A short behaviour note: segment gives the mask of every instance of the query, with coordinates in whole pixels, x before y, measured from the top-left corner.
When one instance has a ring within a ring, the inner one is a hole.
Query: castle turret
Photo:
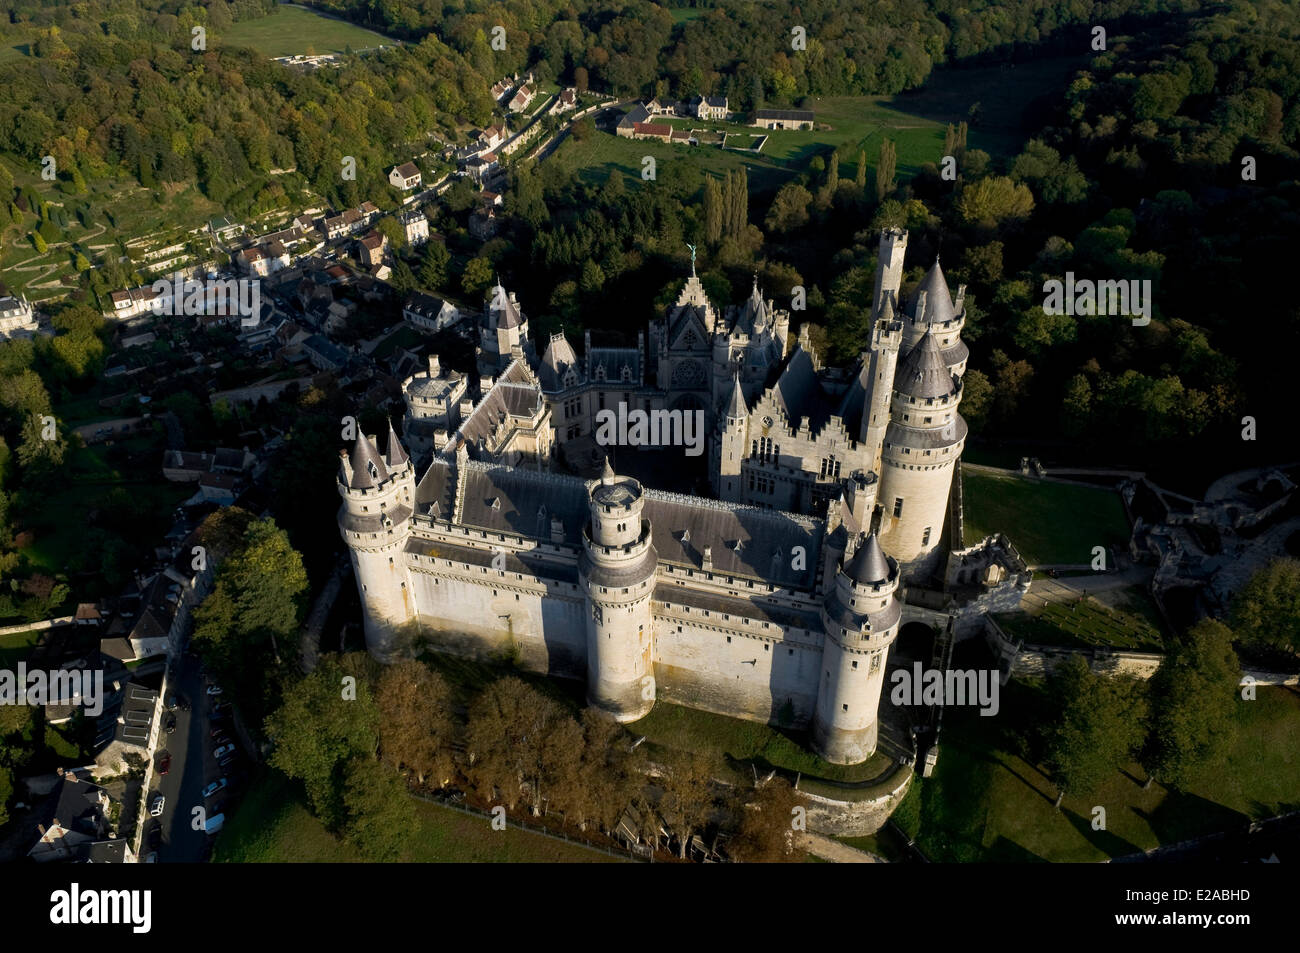
[[[873,324],[871,340],[868,351],[864,355],[867,379],[870,385],[867,402],[863,410],[858,438],[863,447],[870,471],[879,474],[881,463],[881,451],[890,418],[890,406],[899,351],[902,339],[902,323],[896,318],[892,297],[886,296]]]
[[[880,314],[886,300],[890,301],[897,312],[899,305],[899,295],[903,273],[903,264],[908,238],[906,230],[899,228],[882,229],[880,237],[872,303],[872,318]]]
[[[963,377],[970,351],[960,337],[965,321],[965,285],[960,286],[956,301],[952,298],[937,257],[912,296],[909,311],[904,323],[903,354],[910,352],[927,332],[933,333],[945,364],[952,374]]]
[[[588,702],[626,723],[647,715],[654,703],[653,651],[654,635],[651,602],[658,556],[651,540],[651,525],[641,515],[644,504],[643,488],[637,480],[615,474],[607,458],[601,479],[587,482],[590,518],[583,531],[583,550],[578,571],[588,604],[587,640]]]
[[[744,450],[747,428],[748,411],[738,372],[733,379],[731,394],[719,417],[717,437],[717,451],[711,456],[712,482],[715,493],[719,499],[729,501],[741,501],[743,497],[741,482],[741,467],[745,454]]]
[[[880,501],[882,508],[880,529],[882,545],[898,558],[908,576],[919,577],[930,571],[937,556],[955,468],[967,434],[967,425],[957,410],[962,394],[961,379],[955,377],[945,363],[934,333],[928,332],[900,364],[895,377],[891,416],[883,444]]]
[[[902,604],[897,594],[899,571],[897,562],[884,553],[873,533],[860,542],[855,553],[843,563],[822,606],[821,617],[825,632],[820,683],[813,727],[814,746],[822,757],[835,764],[852,764],[864,761],[877,750],[878,716],[888,650],[898,633]]]
[[[380,455],[374,436],[359,436],[351,452],[341,451],[337,485],[343,502],[338,515],[339,528],[349,551],[360,592],[367,650],[379,661],[390,661],[400,649],[396,639],[401,628],[415,619],[415,607],[402,555],[410,529],[415,487],[414,467],[390,424],[387,454]]]

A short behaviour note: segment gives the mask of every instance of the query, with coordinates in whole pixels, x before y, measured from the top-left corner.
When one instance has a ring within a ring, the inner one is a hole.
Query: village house
[[[443,330],[459,321],[462,315],[456,305],[446,299],[422,293],[414,293],[403,306],[403,318],[413,326],[421,330],[435,332]]]
[[[708,120],[721,120],[725,121],[728,117],[728,99],[724,96],[700,96],[691,101],[691,111],[696,118]]]
[[[516,91],[510,100],[507,109],[512,112],[521,112],[526,109],[535,97],[536,93],[526,83]]]
[[[391,169],[388,175],[389,181],[392,186],[403,191],[408,191],[418,188],[421,183],[421,173],[413,162],[408,162]]]
[[[407,245],[414,246],[421,245],[429,240],[429,224],[424,212],[418,209],[411,209],[398,214],[398,221],[404,228]]]
[[[376,231],[370,231],[358,241],[358,258],[364,265],[371,267],[382,264],[388,247],[387,237]]]

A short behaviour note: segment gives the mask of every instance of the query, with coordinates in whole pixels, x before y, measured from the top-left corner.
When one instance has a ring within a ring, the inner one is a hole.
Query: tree
[[[1231,744],[1236,731],[1235,702],[1241,668],[1232,647],[1232,631],[1216,620],[1207,617],[1190,630],[1183,641],[1171,645],[1149,685],[1152,711],[1151,733],[1143,762],[1150,776],[1174,788],[1185,788],[1208,766],[1218,763]]]
[[[33,245],[36,251],[41,254],[45,254],[48,249],[48,244],[39,232],[39,230],[31,235]]]
[[[855,173],[855,184],[860,191],[865,191],[867,178],[867,158],[865,150],[859,150]]]
[[[1247,642],[1295,653],[1300,652],[1300,560],[1284,557],[1272,561],[1254,574],[1238,594],[1232,606],[1234,630]]]
[[[587,92],[589,80],[588,72],[585,67],[579,66],[574,69],[574,86],[577,93],[582,94]]]
[[[374,862],[392,862],[400,859],[416,823],[414,807],[402,778],[389,767],[366,755],[358,755],[345,764],[342,800],[346,816],[344,834],[353,843],[366,860]]]
[[[977,369],[968,369],[962,380],[963,390],[960,413],[967,422],[971,431],[976,432],[981,431],[987,421],[992,402],[993,387],[987,375]]]
[[[812,195],[807,189],[795,182],[789,182],[782,186],[776,194],[764,223],[769,232],[786,233],[805,225],[809,220],[809,206],[812,200]]]
[[[704,198],[705,239],[711,245],[720,241],[723,233],[724,214],[723,203],[723,194],[716,177],[710,175],[705,177]]]
[[[461,280],[462,288],[466,295],[473,297],[481,296],[484,291],[493,283],[493,272],[491,262],[485,257],[476,257],[468,261]]]
[[[892,140],[886,138],[882,140],[875,181],[878,201],[883,202],[887,196],[893,193],[896,187],[895,175],[896,167],[896,146]]]
[[[395,289],[404,295],[414,290],[417,284],[415,276],[409,264],[404,260],[399,258],[395,261],[392,271],[390,282]]]
[[[1027,219],[1034,206],[1032,193],[1025,185],[1016,183],[1006,176],[990,176],[964,186],[957,200],[956,208],[960,218],[966,224],[996,225],[1009,220]]]
[[[792,786],[784,778],[776,777],[760,786],[749,801],[743,794],[737,798],[742,818],[738,832],[728,845],[728,851],[738,862],[749,863],[790,861],[794,856],[793,831],[792,819],[798,799]]]
[[[527,790],[532,813],[539,813],[552,781],[563,782],[572,769],[571,755],[553,746],[551,741],[562,721],[573,721],[556,703],[516,677],[510,676],[492,683],[470,706],[466,738],[467,774],[476,793],[485,801],[502,800],[513,809]]]
[[[250,522],[236,550],[216,569],[214,589],[195,610],[194,642],[205,661],[250,712],[262,712],[271,691],[274,671],[293,658],[308,580],[300,554],[291,546],[288,535],[269,518]]]
[[[450,255],[445,244],[431,238],[426,244],[418,276],[420,282],[424,287],[437,290],[443,287],[447,280],[447,271],[450,260]]]
[[[685,752],[674,750],[663,760],[666,773],[657,780],[663,792],[658,807],[679,845],[679,857],[685,858],[692,834],[701,830],[713,812],[711,764],[708,758],[698,752]]]
[[[826,183],[826,190],[829,195],[833,197],[838,188],[839,180],[839,157],[838,152],[832,152],[828,161]]]
[[[400,770],[405,769],[414,773],[419,784],[430,783],[435,787],[443,787],[454,779],[455,767],[452,752],[456,724],[451,714],[453,702],[450,687],[442,676],[417,660],[404,660],[384,668],[375,689],[375,700],[380,716],[380,747],[382,760]]]
[[[391,215],[386,215],[379,219],[375,226],[376,231],[388,238],[390,248],[395,254],[406,246],[405,228]]]
[[[289,777],[302,782],[315,814],[331,829],[338,829],[349,813],[346,801],[345,784],[350,762],[357,757],[373,758],[377,740],[378,716],[370,690],[364,679],[357,679],[351,692],[345,678],[354,678],[337,659],[325,658],[314,670],[286,690],[283,704],[266,720],[265,730],[273,745],[268,762]]]
[[[1091,794],[1111,774],[1137,756],[1145,739],[1145,703],[1140,684],[1131,679],[1096,675],[1081,656],[1073,655],[1049,678],[1049,688],[1060,714],[1047,731],[1045,760],[1059,791],[1057,805],[1064,793]]]

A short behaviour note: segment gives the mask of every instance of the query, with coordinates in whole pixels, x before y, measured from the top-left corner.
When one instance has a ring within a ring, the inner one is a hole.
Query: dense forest
[[[706,280],[718,300],[743,296],[754,274],[782,302],[796,283],[808,288],[807,313],[827,359],[848,364],[863,345],[877,228],[900,223],[912,230],[909,281],[940,251],[949,281],[970,286],[972,359],[963,409],[977,438],[1059,456],[1103,455],[1112,462],[1216,470],[1278,453],[1288,358],[1298,343],[1297,304],[1279,288],[1297,225],[1296,147],[1300,129],[1300,12],[1287,3],[864,3],[812,2],[788,9],[728,1],[677,12],[645,2],[454,4],[336,2],[317,4],[408,40],[402,47],[350,58],[345,69],[298,73],[220,40],[233,21],[267,15],[269,2],[190,4],[143,1],[42,6],[5,0],[0,30],[28,41],[31,55],[0,64],[0,192],[12,222],[40,222],[31,237],[10,227],[5,240],[43,241],[59,228],[40,190],[14,184],[14,174],[55,155],[63,191],[74,208],[89,179],[126,175],[162,195],[192,183],[235,215],[297,207],[302,187],[340,208],[368,198],[390,207],[395,198],[382,174],[394,157],[439,137],[454,141],[491,116],[490,83],[521,69],[615,94],[727,91],[737,106],[795,101],[812,94],[892,93],[924,83],[933,69],[1088,49],[1088,23],[1108,22],[1111,41],[1038,109],[1019,155],[995,156],[966,146],[968,116],[955,116],[945,151],[960,161],[955,182],[930,166],[900,185],[887,145],[868,156],[855,145],[816,155],[779,191],[752,189],[741,174],[721,179],[694,158],[666,164],[653,184],[614,176],[587,184],[549,162],[511,172],[509,228],[472,254],[467,268],[399,266],[399,277],[470,297],[497,271],[518,288],[540,334],[558,327],[617,334],[639,324],[673,295],[685,267],[684,242],[700,243]],[[1143,329],[1109,318],[1043,314],[1041,285],[1067,271],[1153,281],[1155,320]],[[459,189],[438,209],[439,223],[456,239],[473,198]],[[83,379],[95,354],[79,316],[69,365]],[[1259,442],[1242,444],[1239,419],[1248,413],[1259,421]],[[118,263],[103,259],[82,283],[102,284]],[[790,23],[807,26],[807,50],[790,49]],[[355,182],[337,174],[344,154],[359,157]],[[206,51],[191,50],[192,28],[210,29]],[[486,43],[496,24],[506,29],[505,51]],[[14,415],[5,439],[21,442]]]

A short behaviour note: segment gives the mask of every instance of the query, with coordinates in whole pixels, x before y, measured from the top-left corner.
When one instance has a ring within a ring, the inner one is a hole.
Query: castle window
[[[793,657],[794,652],[793,648],[789,648],[791,649],[788,649],[788,654]]]
[[[852,662],[852,669],[856,670],[858,667],[858,663],[856,660]]]
[[[766,651],[770,651],[770,646],[767,644],[764,645],[764,650]]]
[[[842,705],[842,709],[845,713],[846,712],[848,711],[848,707],[847,703]]]
[[[727,635],[726,640],[729,645],[732,641],[732,637]],[[679,626],[679,630],[680,632],[680,628]]]
[[[901,517],[903,505],[903,498],[895,498],[893,510],[893,516],[897,518]]]
[[[873,672],[878,671],[880,667],[880,654],[878,653],[872,657],[872,661],[871,670]]]
[[[924,423],[928,423],[927,424],[932,422],[932,416],[928,416],[924,418]]]
[[[928,545],[930,539],[931,531],[931,527],[925,527],[923,534],[922,541],[921,545]]]

